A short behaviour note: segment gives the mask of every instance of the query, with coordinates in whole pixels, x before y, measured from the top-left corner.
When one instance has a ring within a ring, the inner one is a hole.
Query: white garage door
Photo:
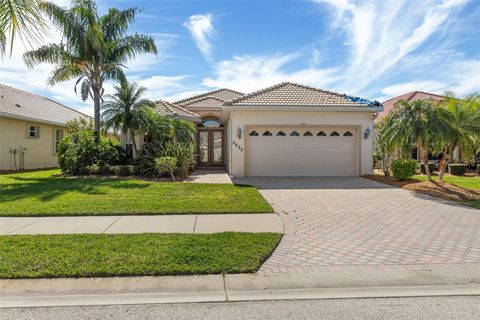
[[[350,128],[301,128],[295,127],[287,128],[256,127],[247,129],[246,162],[247,176],[357,176],[357,130]]]

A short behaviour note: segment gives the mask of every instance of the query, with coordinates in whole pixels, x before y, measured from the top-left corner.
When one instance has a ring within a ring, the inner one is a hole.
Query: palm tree
[[[38,0],[2,0],[0,3],[0,56],[2,56],[6,53],[7,43],[8,41],[10,48],[10,56],[12,53],[14,39],[18,36],[25,43],[31,45],[38,42],[42,36],[46,31],[47,26],[43,18],[39,9],[42,1]],[[8,34],[10,39],[6,39]]]
[[[105,101],[102,105],[102,118],[105,129],[113,128],[116,132],[119,128],[123,134],[131,139],[135,155],[139,152],[134,136],[141,132],[148,132],[154,112],[154,107],[155,103],[147,99],[140,98],[147,88],[140,87],[135,83],[129,83],[125,81],[119,86],[114,86],[115,92],[113,95],[107,95]]]
[[[439,180],[442,180],[447,166],[450,160],[451,152],[458,147],[469,158],[473,158],[477,151],[480,140],[480,95],[471,95],[463,99],[459,99],[450,94],[441,106],[452,115],[452,126],[454,130],[450,136],[446,137],[444,151],[439,173]]]
[[[98,142],[100,131],[100,107],[104,90],[103,88],[105,81],[126,81],[123,69],[129,60],[142,53],[158,53],[153,37],[138,34],[126,35],[126,31],[138,12],[139,8],[133,8],[122,10],[111,8],[106,15],[99,16],[95,0],[72,0],[72,8],[66,9],[49,2],[42,3],[40,7],[61,31],[63,38],[62,43],[45,45],[36,50],[25,53],[24,60],[29,67],[42,63],[49,63],[57,65],[49,80],[50,85],[77,78],[75,93],[79,85],[81,96],[84,101],[91,97],[94,102],[94,127]]]
[[[443,148],[443,143],[454,131],[452,124],[453,120],[450,112],[433,104],[433,103],[427,100],[418,100],[411,102],[401,100],[386,118],[381,132],[388,146],[401,149],[404,153],[409,152],[414,145],[420,153],[421,162],[425,165],[428,180],[432,180],[430,170],[428,166],[428,151],[435,151]]]

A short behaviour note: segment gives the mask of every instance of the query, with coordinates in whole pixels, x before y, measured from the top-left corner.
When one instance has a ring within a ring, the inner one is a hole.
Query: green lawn
[[[464,188],[477,191],[480,190],[480,177],[478,176],[457,176],[445,175],[444,177],[444,181],[458,186]],[[413,178],[423,181],[426,181],[428,176],[424,175],[417,175]],[[438,180],[438,176],[433,176],[433,180]]]
[[[281,235],[273,233],[230,233],[211,234],[124,234],[108,235],[104,234],[92,235],[28,235],[0,236],[0,278],[84,277],[107,276],[138,276],[194,274],[244,273],[255,272],[271,253],[281,239]]]
[[[272,208],[254,187],[223,184],[206,184],[171,182],[158,182],[130,179],[54,177],[58,170],[32,172],[0,175],[0,216],[54,216],[77,215],[115,215],[138,214],[174,214],[237,213],[258,213],[273,212]]]

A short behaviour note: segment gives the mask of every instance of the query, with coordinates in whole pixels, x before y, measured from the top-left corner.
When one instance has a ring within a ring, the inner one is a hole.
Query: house
[[[58,166],[56,150],[58,144],[65,134],[67,121],[80,118],[89,118],[88,116],[64,105],[47,98],[8,86],[0,84],[0,171],[5,171],[26,169],[49,168]]]
[[[375,120],[375,124],[381,122],[393,109],[398,102],[402,100],[409,102],[417,100],[429,100],[433,102],[439,102],[443,101],[446,97],[441,95],[420,91],[413,91],[389,99],[383,102],[384,111],[380,113],[378,118]],[[417,151],[417,148],[414,148],[411,153],[412,160],[413,158],[420,162],[420,155]],[[453,160],[460,160],[460,152],[458,146],[453,153]],[[429,160],[436,161],[438,160],[438,155],[435,155],[429,152],[428,157]]]
[[[380,122],[384,118],[387,116],[394,107],[397,102],[404,100],[408,102],[416,100],[424,100],[422,99],[430,100],[435,102],[439,102],[444,100],[446,96],[443,96],[431,93],[419,91],[414,91],[408,93],[397,96],[389,99],[383,102],[384,111],[380,113],[378,119],[377,117],[376,122]]]
[[[373,163],[372,153],[373,149],[373,122],[379,112],[383,110],[380,104],[334,92],[293,83],[285,82],[247,95],[228,89],[220,89],[173,103],[197,114],[203,119],[198,126],[198,165],[202,167],[225,167],[230,174],[235,177],[256,176],[356,176],[372,173]]]

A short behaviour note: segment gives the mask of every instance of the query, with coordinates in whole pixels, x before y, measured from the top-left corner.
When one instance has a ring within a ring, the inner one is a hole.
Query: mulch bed
[[[468,200],[480,200],[480,191],[475,191],[459,187],[448,182],[434,181],[423,181],[412,179],[404,181],[399,181],[391,177],[376,175],[368,175],[363,177],[378,182],[402,188],[414,192],[428,195],[447,200],[459,201]]]

